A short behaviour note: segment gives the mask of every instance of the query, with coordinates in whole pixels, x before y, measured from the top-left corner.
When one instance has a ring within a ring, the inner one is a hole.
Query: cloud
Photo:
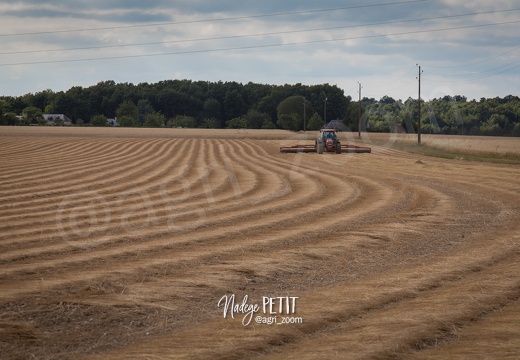
[[[464,2],[459,0],[419,1],[404,4],[383,0],[371,2],[332,0],[318,3],[305,0],[301,2],[208,0],[145,1],[129,0],[79,0],[72,2],[29,0],[20,1],[6,0],[0,4],[2,48],[0,52],[0,95],[17,95],[49,88],[58,91],[75,85],[88,86],[109,79],[119,82],[154,82],[173,77],[183,77],[198,80],[273,83],[329,83],[341,86],[355,98],[358,81],[363,82],[368,97],[387,95],[397,98],[416,96],[415,63],[421,64],[425,72],[425,87],[460,90],[469,98],[506,95],[515,91],[519,72],[520,51],[512,51],[518,44],[517,37],[520,27],[518,23],[505,24],[518,19],[519,11],[506,11],[467,16],[452,16],[511,9],[518,5],[509,0]]]
[[[39,3],[17,3],[10,6],[0,6],[0,14],[6,17],[17,18],[22,20],[30,18],[40,20],[68,19],[87,20],[94,20],[102,22],[117,23],[133,23],[137,24],[151,22],[167,22],[172,20],[169,15],[152,11],[148,8],[143,12],[143,8],[126,6],[109,8],[105,6],[103,7],[93,8],[84,4],[75,2],[73,5],[57,6],[51,3],[47,3],[43,4]],[[51,22],[54,28],[56,24]]]

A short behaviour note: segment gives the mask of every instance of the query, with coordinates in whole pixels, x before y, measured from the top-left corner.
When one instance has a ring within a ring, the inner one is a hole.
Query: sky
[[[112,80],[118,83],[153,83],[170,79],[187,79],[195,81],[230,81],[279,85],[300,83],[310,85],[327,83],[341,88],[356,101],[361,86],[361,97],[380,99],[383,95],[399,99],[417,98],[419,89],[419,65],[421,70],[421,97],[426,100],[451,95],[462,95],[474,99],[520,95],[520,0],[323,0],[319,2],[306,0],[293,1],[263,0],[146,0],[1,0],[0,9],[0,96],[17,96],[46,90],[65,91],[75,86],[88,87],[102,81]]]

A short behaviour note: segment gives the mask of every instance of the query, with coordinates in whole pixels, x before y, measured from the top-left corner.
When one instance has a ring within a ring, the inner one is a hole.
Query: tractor
[[[322,129],[320,132],[320,136],[315,140],[316,152],[321,155],[324,151],[329,152],[334,152],[337,154],[341,154],[341,144],[338,138],[336,129]]]
[[[279,150],[283,153],[315,153],[322,154],[325,152],[333,152],[337,154],[348,153],[371,153],[371,148],[367,147],[348,144],[341,144],[338,137],[338,131],[334,128],[325,128],[320,130],[320,134],[315,141],[314,145],[308,144],[302,144],[290,146],[281,146]]]

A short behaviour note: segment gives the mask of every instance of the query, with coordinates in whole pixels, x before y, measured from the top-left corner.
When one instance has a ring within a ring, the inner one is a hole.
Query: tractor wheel
[[[342,143],[338,142],[336,144],[336,154],[341,154],[341,144]]]
[[[323,154],[324,148],[324,143],[322,141],[318,141],[316,145],[317,153],[319,154]]]

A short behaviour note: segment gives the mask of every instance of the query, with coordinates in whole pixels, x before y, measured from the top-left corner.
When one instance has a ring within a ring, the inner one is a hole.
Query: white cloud
[[[122,82],[154,82],[174,77],[190,78],[194,80],[316,84],[328,82],[343,87],[347,94],[357,98],[357,81],[364,83],[363,96],[378,98],[385,95],[404,99],[417,96],[415,64],[420,63],[425,71],[424,94],[437,89],[446,89],[473,98],[503,96],[516,91],[520,69],[520,51],[509,51],[518,46],[519,23],[479,27],[468,26],[517,21],[520,11],[498,12],[473,16],[445,17],[460,14],[515,9],[515,1],[472,1],[450,0],[348,9],[343,1],[310,2],[246,1],[139,1],[135,0],[75,1],[71,3],[26,1],[5,1],[0,4],[2,47],[0,51],[0,95],[19,95],[49,88],[56,91],[65,90],[73,86],[88,86],[107,79]],[[74,29],[92,29],[87,31],[75,31],[17,36],[5,36],[18,33],[60,31]],[[275,16],[256,16],[287,12],[295,13]],[[99,47],[81,50],[65,50],[79,47]],[[18,63],[34,63],[26,65],[5,66]],[[334,11],[315,11],[321,9],[338,9]],[[148,55],[169,53],[163,57]],[[100,59],[87,61],[71,61],[81,59]],[[438,17],[433,20],[410,21]],[[146,43],[150,45],[127,46]]]

